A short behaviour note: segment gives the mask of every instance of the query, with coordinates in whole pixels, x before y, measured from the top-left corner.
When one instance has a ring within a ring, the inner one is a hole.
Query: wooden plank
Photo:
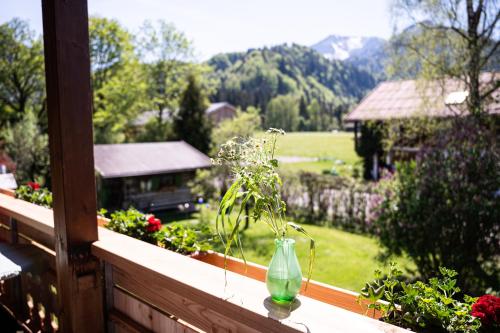
[[[114,294],[113,271],[113,267],[108,263],[102,262],[104,273],[104,279],[105,287],[104,291],[105,295],[105,300],[107,328],[107,333],[116,333],[115,327],[110,319],[110,313],[114,307]]]
[[[15,191],[11,189],[0,188],[0,193],[11,197],[15,197]]]
[[[8,196],[4,194],[0,194],[0,214],[13,218],[18,221],[18,228],[21,228],[20,224],[22,223],[27,225],[46,235],[54,237],[54,231],[53,214],[52,210],[21,200]]]
[[[117,326],[114,330],[118,333],[124,332],[129,333],[152,333],[154,332],[142,326],[128,317],[128,316],[115,309],[112,309],[109,314],[110,320]]]
[[[105,227],[107,223],[109,223],[110,220],[107,218],[101,216],[97,216],[97,225],[100,227]]]
[[[224,271],[219,268],[105,229],[100,228],[99,240],[92,245],[92,252],[101,259],[113,265],[115,284],[167,313],[171,314],[205,331],[256,332],[367,332],[404,332],[404,330],[304,296],[299,297],[300,306],[292,310],[275,306],[270,300],[264,283],[227,271],[227,286]]]
[[[169,315],[159,310],[118,288],[114,288],[114,299],[115,309],[125,316],[125,315],[138,324],[146,330],[153,332],[189,333],[199,333],[200,331],[186,325]]]
[[[305,296],[360,314],[365,315],[367,311],[369,302],[363,300],[362,305],[357,302],[358,293],[344,289],[328,285],[317,281],[311,280],[306,291],[306,281],[304,277],[300,293]],[[241,275],[254,279],[258,281],[265,282],[267,270],[267,267],[250,262],[245,263],[240,259],[228,256],[227,265],[228,270]],[[194,256],[193,258],[220,268],[224,269],[224,254],[211,251],[210,252]],[[375,316],[376,319],[380,318],[382,312],[376,311]]]
[[[203,295],[196,290],[192,290],[193,297],[183,297],[169,288],[170,282],[161,282],[156,276],[151,279],[143,279],[138,276],[139,270],[127,271],[116,269],[114,272],[115,280],[117,285],[145,299],[146,301],[163,310],[169,312],[204,331],[209,332],[213,331],[230,332],[255,333],[261,331],[257,328],[262,326],[262,331],[271,332],[298,332],[294,330],[286,329],[269,328],[270,325],[259,325],[255,320],[253,328],[246,325],[243,317],[237,315],[234,319],[221,313],[236,314],[237,306],[231,311],[228,309],[222,311],[215,301],[210,305],[206,304],[203,299]],[[179,290],[180,286],[176,286],[173,290]],[[155,285],[154,289],[150,287]]]
[[[43,28],[47,95],[50,160],[53,196],[56,257],[59,301],[62,309],[61,332],[101,332],[105,330],[103,315],[103,302],[99,264],[90,254],[90,246],[97,238],[95,177],[94,172],[92,121],[92,97],[90,83],[90,65],[87,0],[42,0]]]
[[[243,261],[239,259],[232,257],[228,256],[227,265],[228,270],[238,274],[243,275],[248,277],[259,281],[264,282],[266,278],[266,267],[261,265],[256,264],[251,262],[247,262],[246,268]],[[220,268],[224,268],[224,255],[217,252],[210,251],[208,252],[193,256],[194,259],[213,265]]]

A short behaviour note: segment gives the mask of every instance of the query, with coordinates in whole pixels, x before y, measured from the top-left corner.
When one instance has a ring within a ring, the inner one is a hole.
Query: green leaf
[[[295,223],[291,222],[287,222],[287,225],[291,227],[296,231],[301,233],[310,239],[309,254],[309,262],[307,280],[305,288],[306,291],[311,278],[312,272],[314,266],[315,254],[315,242],[313,238],[309,235],[303,227]]]

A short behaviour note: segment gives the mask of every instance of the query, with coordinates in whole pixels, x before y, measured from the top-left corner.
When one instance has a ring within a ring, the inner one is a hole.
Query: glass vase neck
[[[290,238],[276,238],[275,241],[275,245],[278,247],[293,247],[295,244],[295,240]]]

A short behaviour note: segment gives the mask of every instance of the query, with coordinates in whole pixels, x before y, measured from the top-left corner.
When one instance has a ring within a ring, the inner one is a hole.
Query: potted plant
[[[254,221],[264,223],[269,227],[274,234],[276,247],[266,275],[266,284],[273,301],[280,304],[288,304],[294,301],[300,289],[302,282],[302,275],[295,251],[295,241],[287,236],[291,229],[303,234],[310,239],[310,251],[307,284],[311,276],[315,251],[315,242],[302,227],[286,220],[286,203],[282,200],[280,189],[282,183],[278,171],[278,161],[275,157],[276,143],[278,136],[286,134],[283,130],[271,129],[267,131],[267,137],[262,139],[252,138],[235,138],[223,144],[213,164],[228,166],[234,179],[232,184],[221,200],[216,221],[216,230],[224,245],[226,258],[234,245],[239,251],[242,258],[246,263],[241,241],[240,226],[245,217],[245,206],[252,203]]]
[[[443,267],[439,267],[439,275],[431,278],[426,281],[417,281],[413,283],[407,283],[401,281],[402,271],[398,269],[395,263],[391,263],[390,270],[386,277],[382,277],[382,272],[378,269],[375,273],[376,278],[362,289],[359,300],[369,300],[368,309],[372,309],[373,316],[378,310],[382,315],[379,320],[418,332],[434,333],[455,332],[477,333],[484,332],[497,332],[500,327],[500,298],[493,295],[485,295],[479,298],[475,298],[462,294],[460,289],[457,285],[457,272]]]

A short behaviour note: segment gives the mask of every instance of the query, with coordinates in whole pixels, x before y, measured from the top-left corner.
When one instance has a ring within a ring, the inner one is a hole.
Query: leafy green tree
[[[26,113],[30,110],[41,116],[45,109],[45,94],[43,48],[40,38],[35,37],[35,33],[29,29],[28,23],[19,19],[15,18],[0,26],[0,125],[4,126],[8,123],[18,121],[22,119]]]
[[[48,135],[41,132],[36,115],[31,111],[27,111],[24,115],[22,119],[12,126],[8,126],[3,132],[4,147],[6,151],[16,163],[16,172],[15,176],[18,182],[23,183],[35,180],[40,183],[44,184],[48,182],[49,171]]]
[[[131,41],[132,37],[120,24],[117,20],[94,16],[89,18],[89,31],[90,51],[92,75],[92,82],[94,91],[99,91],[120,69],[131,56],[133,49]]]
[[[141,58],[145,61],[144,68],[146,76],[148,107],[156,112],[157,131],[156,136],[163,134],[165,130],[164,121],[165,118],[170,118],[179,106],[180,98],[187,85],[186,77],[193,69],[193,65],[190,61],[192,57],[193,49],[190,42],[184,34],[176,29],[174,25],[165,22],[161,20],[154,24],[149,21],[145,21],[142,26],[138,38],[138,48]],[[154,130],[153,125],[150,129]]]
[[[469,94],[466,103],[467,110],[473,114],[480,114],[484,112],[484,104],[500,86],[500,79],[492,75],[487,82],[480,82],[481,72],[500,68],[500,31],[499,27],[500,13],[497,0],[484,0],[479,1],[469,0],[396,0],[393,8],[396,27],[396,31],[401,31],[401,26],[413,22],[413,27],[396,36],[393,41],[393,71],[405,73],[409,68],[417,76],[427,80],[441,80],[444,86],[446,79],[453,78],[462,81]]]
[[[159,123],[157,118],[150,118],[143,127],[139,127],[136,132],[132,136],[136,142],[160,142],[171,139],[175,138],[173,131],[173,126],[172,121],[168,121]]]
[[[266,110],[266,117],[265,121],[266,127],[280,128],[286,131],[297,131],[299,124],[299,105],[298,101],[296,97],[291,95],[281,95],[272,99],[268,104]]]
[[[213,132],[214,154],[220,149],[220,145],[237,136],[245,138],[248,138],[253,136],[257,130],[261,128],[260,110],[254,107],[250,107],[244,112],[238,110],[235,118],[226,120],[214,129]]]
[[[300,100],[299,109],[299,114],[300,118],[299,123],[299,131],[305,131],[309,129],[309,115],[310,115],[307,109],[306,101],[304,96],[301,96]]]
[[[308,112],[310,118],[309,127],[310,130],[317,131],[324,130],[322,112],[321,107],[319,103],[316,99],[313,99],[311,103],[307,106],[307,114]]]
[[[466,292],[477,294],[482,293],[489,287],[496,289],[500,284],[500,267],[498,263],[498,256],[500,209],[499,191],[500,177],[500,150],[498,146],[497,134],[488,126],[471,118],[458,118],[450,126],[441,129],[434,135],[426,140],[419,153],[415,163],[399,165],[396,177],[383,192],[384,202],[379,210],[381,214],[376,223],[382,243],[391,254],[408,253],[415,262],[420,273],[425,277],[431,277],[442,265],[457,270],[463,278],[461,283]]]
[[[146,85],[145,84],[142,69],[133,51],[132,36],[115,20],[97,17],[91,17],[89,26],[90,50],[92,69],[92,76],[94,112],[94,127],[95,143],[119,143],[125,141],[130,141],[134,140],[129,130],[130,124],[144,107]]]
[[[190,74],[187,79],[187,88],[183,93],[181,98],[179,111],[174,119],[173,127],[176,138],[185,141],[204,153],[208,153],[211,146],[211,134],[212,130],[210,122],[205,113],[208,106],[208,100],[204,93],[198,77],[194,74]]]
[[[140,111],[144,109],[145,101],[145,92],[146,86],[144,82],[140,65],[135,59],[128,59],[112,77],[108,78],[101,88],[97,91],[94,102],[99,107],[94,113],[94,134],[96,143],[117,143],[135,141],[135,133],[131,131],[132,126]]]

